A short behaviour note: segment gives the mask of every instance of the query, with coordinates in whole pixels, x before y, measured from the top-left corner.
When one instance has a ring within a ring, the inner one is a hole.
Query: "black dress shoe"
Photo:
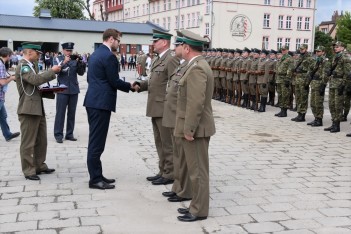
[[[38,171],[35,173],[38,175],[42,173],[46,174],[50,174],[56,171],[54,170],[56,169],[52,169],[48,168],[46,170]]]
[[[8,142],[14,138],[18,137],[20,134],[19,132],[14,132],[16,133],[12,133],[10,137],[5,140]]]
[[[155,185],[164,185],[171,184],[175,181],[173,180],[162,177],[159,178],[159,179],[152,181],[152,184]]]
[[[63,143],[63,140],[61,139],[56,139],[56,142],[59,143]]]
[[[158,175],[154,175],[156,176],[150,176],[145,178],[149,181],[153,181],[158,179],[162,176]]]
[[[102,179],[105,183],[112,184],[110,183],[115,183],[115,179],[108,179],[104,177],[102,177]]]
[[[66,140],[73,141],[77,141],[77,139],[73,137],[65,137]]]
[[[189,208],[178,208],[177,211],[181,214],[185,214],[189,213]]]
[[[26,179],[31,180],[40,180],[40,177],[36,175],[32,175],[30,176],[25,176]]]
[[[187,213],[182,216],[179,216],[177,217],[179,221],[188,222],[192,222],[194,221],[207,219],[207,216],[201,217],[192,215],[191,213]]]
[[[114,189],[115,187],[115,185],[111,185],[103,181],[100,181],[100,182],[93,184],[89,184],[89,188],[95,189],[99,189],[103,190],[108,189]]]
[[[192,199],[190,198],[183,198],[176,195],[172,197],[169,197],[167,200],[170,202],[177,202],[188,201]]]
[[[176,196],[176,193],[172,191],[168,191],[170,192],[163,192],[162,195],[166,197],[171,197]]]

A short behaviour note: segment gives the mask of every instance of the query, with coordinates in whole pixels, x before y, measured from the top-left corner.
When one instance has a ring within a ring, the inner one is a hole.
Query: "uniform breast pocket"
[[[181,80],[178,84],[178,93],[180,97],[185,97],[186,95],[186,87],[185,87],[183,82]]]
[[[163,73],[165,69],[165,66],[159,66],[157,67],[152,71],[158,73]]]

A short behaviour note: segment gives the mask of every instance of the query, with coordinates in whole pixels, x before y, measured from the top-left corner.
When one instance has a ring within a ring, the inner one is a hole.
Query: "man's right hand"
[[[61,66],[57,65],[53,65],[55,66],[51,66],[53,67],[51,68],[55,73],[59,73],[61,70]]]
[[[286,88],[289,88],[290,86],[290,81],[286,80],[284,83]]]
[[[325,83],[324,85],[323,83],[320,87],[319,92],[320,96],[324,96],[326,87]]]

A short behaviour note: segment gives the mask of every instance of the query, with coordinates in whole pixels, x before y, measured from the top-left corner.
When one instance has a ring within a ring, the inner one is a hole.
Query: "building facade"
[[[314,47],[314,25],[316,5],[316,0],[227,0],[225,1],[217,0],[110,0],[95,0],[93,4],[93,11],[97,19],[101,19],[100,7],[107,14],[109,21],[128,22],[143,22],[150,21],[168,30],[176,36],[176,30],[187,29],[206,37],[210,43],[210,47],[235,48],[241,48],[245,47],[252,48],[278,49],[284,45],[289,45],[290,50],[296,50],[300,44],[304,43],[309,45],[309,50]]]
[[[318,26],[318,30],[325,33],[330,35],[333,39],[335,39],[337,30],[337,20],[344,15],[342,10],[340,15],[339,16],[338,11],[334,11],[333,15],[332,16],[330,21],[322,21]]]

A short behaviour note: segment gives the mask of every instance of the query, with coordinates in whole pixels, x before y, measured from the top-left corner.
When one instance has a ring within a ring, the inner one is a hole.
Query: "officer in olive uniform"
[[[217,48],[216,51],[216,57],[214,61],[213,60],[213,65],[212,70],[214,70],[214,75],[216,91],[217,94],[215,99],[217,100],[221,100],[222,99],[224,94],[223,94],[220,76],[220,68],[222,60],[222,55],[223,49],[221,48]]]
[[[345,47],[345,43],[338,41],[333,44],[334,48],[335,55],[332,61],[331,66],[329,70],[327,75],[329,78],[329,107],[332,118],[332,126],[324,129],[325,131],[329,131],[333,133],[340,132],[340,122],[342,118],[343,112],[343,102],[345,85],[348,83],[349,76],[351,71],[351,60],[344,51]]]
[[[242,52],[242,62],[240,68],[238,67],[240,74],[241,89],[243,93],[243,98],[244,100],[242,104],[241,105],[242,108],[246,108],[246,107],[250,106],[249,97],[249,83],[248,85],[249,78],[249,74],[248,72],[250,68],[252,60],[249,58],[249,53],[251,53],[251,49],[250,51],[246,46]]]
[[[281,110],[279,113],[275,114],[275,116],[280,117],[287,117],[287,110],[289,107],[289,101],[291,86],[291,74],[289,74],[290,69],[292,65],[293,61],[291,57],[288,52],[289,52],[289,50],[288,46],[283,46],[281,49],[282,56],[277,64],[276,69],[277,80],[276,78],[278,97],[279,103]]]
[[[324,126],[322,121],[324,112],[324,104],[323,106],[326,83],[324,83],[325,78],[326,74],[326,70],[330,70],[329,66],[330,64],[328,60],[325,56],[325,48],[322,46],[318,46],[315,51],[317,56],[314,63],[309,70],[308,75],[310,82],[311,90],[311,94],[310,103],[312,112],[315,118],[312,122],[306,124],[315,127]]]
[[[198,35],[184,29],[183,34],[183,51],[182,56],[188,63],[187,68],[179,83],[176,116],[176,122],[174,134],[177,139],[182,142],[182,147],[180,153],[185,155],[193,192],[193,198],[188,209],[183,208],[179,208],[178,212],[185,215],[178,216],[178,220],[188,222],[206,219],[209,211],[209,157],[208,152],[210,137],[215,134],[215,126],[212,109],[211,101],[213,93],[214,81],[213,74],[209,65],[201,55],[202,49],[205,39]]]
[[[249,70],[249,91],[251,98],[251,100],[252,102],[250,107],[250,103],[247,108],[251,109],[256,111],[257,110],[256,106],[256,102],[258,98],[258,96],[256,100],[256,93],[257,75],[257,71],[259,60],[259,55],[261,51],[258,49],[254,48],[252,51],[252,61],[250,66],[248,70]]]
[[[157,30],[153,30],[153,43],[154,51],[159,55],[154,60],[151,66],[151,72],[149,80],[139,82],[140,89],[139,92],[148,90],[148,97],[146,111],[146,116],[151,117],[156,148],[159,158],[159,171],[156,176],[147,177],[147,180],[152,181],[153,185],[169,184],[174,182],[173,167],[173,151],[172,140],[170,131],[166,127],[162,126],[162,121],[164,110],[164,103],[167,83],[170,79],[171,75],[179,64],[179,58],[173,56],[170,47],[170,42],[172,34]]]
[[[164,192],[161,194],[168,198],[168,201],[173,202],[179,202],[189,200],[192,198],[192,193],[190,180],[186,163],[186,159],[183,157],[184,155],[179,154],[179,150],[181,147],[181,142],[177,142],[173,134],[175,125],[176,117],[177,98],[178,86],[179,81],[182,76],[187,68],[187,63],[182,57],[182,46],[183,42],[181,38],[182,34],[180,31],[177,31],[177,37],[175,43],[175,56],[181,59],[180,61],[180,65],[173,71],[167,84],[166,94],[162,121],[162,125],[168,129],[172,137],[173,150],[173,154],[174,182],[172,188],[170,192]]]
[[[23,58],[19,63],[15,71],[17,89],[19,94],[19,100],[17,112],[20,124],[21,134],[20,152],[22,169],[25,178],[31,180],[40,180],[39,173],[51,173],[55,171],[55,169],[51,169],[45,164],[47,149],[47,128],[43,102],[42,98],[47,96],[53,98],[53,93],[49,94],[40,92],[38,86],[43,84],[56,78],[55,72],[57,73],[61,70],[61,66],[54,66],[50,69],[38,75],[39,69],[37,62],[41,54],[41,42],[26,42],[22,43],[23,53]]]
[[[294,121],[299,122],[304,122],[308,106],[309,84],[309,78],[307,75],[308,72],[313,63],[313,59],[311,55],[307,52],[308,46],[307,44],[302,44],[299,48],[300,56],[299,56],[293,69],[293,73],[291,74],[296,74],[295,81],[295,89],[297,109],[298,115],[290,120]]]
[[[263,49],[261,52],[259,61],[257,69],[257,82],[260,98],[261,96],[260,106],[258,110],[258,112],[265,112],[266,105],[267,101],[268,91],[268,83],[269,71],[271,68],[269,63],[269,59],[267,57],[269,51]]]
[[[67,42],[62,44],[63,54],[54,59],[54,65],[61,65],[61,71],[58,75],[57,79],[59,84],[67,85],[67,90],[57,94],[56,101],[56,113],[54,127],[54,136],[57,143],[63,143],[63,131],[65,119],[66,111],[67,109],[67,121],[65,139],[67,140],[74,141],[78,140],[74,137],[73,130],[74,132],[76,110],[78,99],[79,90],[78,75],[82,76],[85,72],[85,63],[76,55],[72,55],[74,47],[74,42]]]
[[[228,50],[227,49],[223,49],[222,52],[222,57],[220,61],[219,70],[219,78],[221,89],[221,93],[220,91],[221,95],[222,93],[220,101],[223,102],[225,102],[227,93],[226,80],[226,68],[227,54]]]
[[[275,80],[275,69],[277,61],[276,57],[277,53],[278,52],[274,50],[270,50],[269,57],[268,68],[269,66],[268,81],[268,87],[269,99],[267,104],[274,106],[275,98],[276,87]]]
[[[235,92],[234,94],[235,100],[233,104],[239,106],[239,107],[241,106],[241,102],[242,90],[240,80],[240,70],[243,60],[241,56],[242,52],[243,51],[237,48],[235,51],[234,55],[235,57],[235,62],[233,63],[233,67],[232,69],[234,74],[233,75],[234,90]]]
[[[230,49],[228,49],[228,58],[227,58],[225,67],[226,73],[226,84],[227,90],[226,103],[232,104],[233,98],[233,92],[234,88],[233,79],[233,72],[232,70],[233,64],[235,61],[233,57],[234,53],[234,50]]]

